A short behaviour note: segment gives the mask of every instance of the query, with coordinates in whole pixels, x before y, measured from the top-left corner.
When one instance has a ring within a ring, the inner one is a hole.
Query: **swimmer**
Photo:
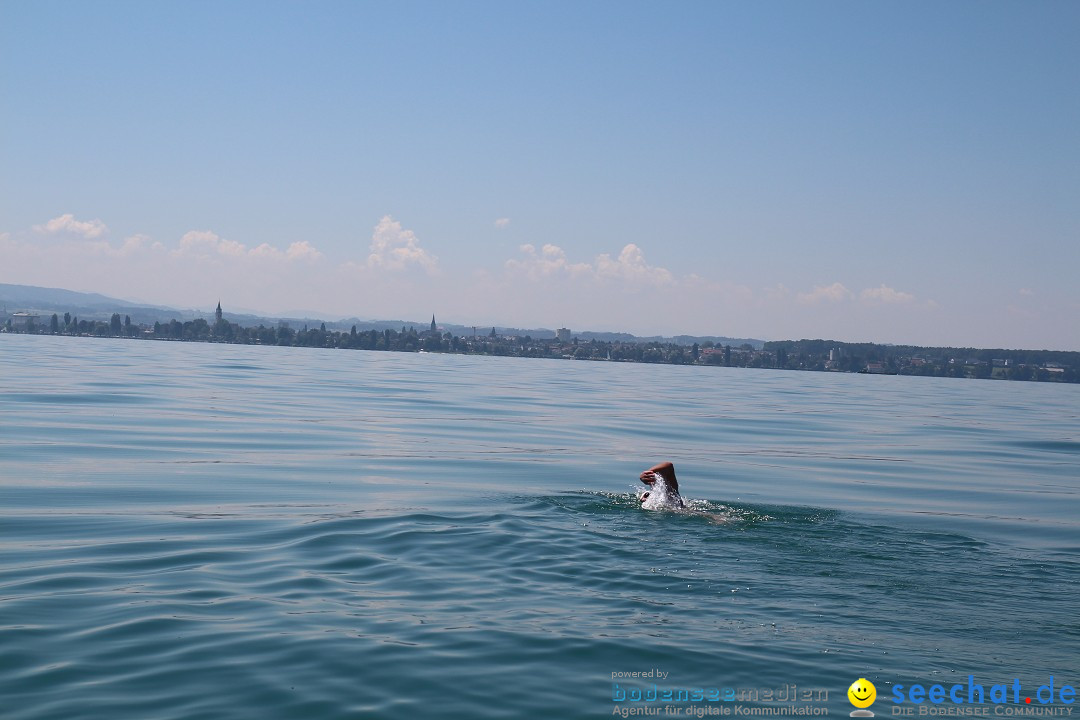
[[[672,462],[662,462],[641,473],[640,480],[645,484],[650,486],[650,490],[643,493],[639,498],[642,508],[650,510],[664,508],[675,509],[684,508],[685,505],[679,493],[679,487]]]

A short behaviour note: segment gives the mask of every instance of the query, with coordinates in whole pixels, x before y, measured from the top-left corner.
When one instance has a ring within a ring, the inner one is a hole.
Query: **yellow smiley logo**
[[[874,685],[864,678],[858,678],[848,689],[848,697],[851,704],[857,708],[864,709],[873,704],[876,698],[876,689]]]

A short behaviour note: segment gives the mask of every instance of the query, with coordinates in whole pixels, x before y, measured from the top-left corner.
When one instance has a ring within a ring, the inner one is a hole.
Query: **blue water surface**
[[[582,718],[611,716],[620,690],[650,687],[810,688],[828,692],[820,707],[846,717],[848,684],[862,676],[877,684],[879,716],[896,684],[1008,683],[1080,682],[1080,387],[1048,384],[13,335],[0,335],[0,652],[0,716],[7,718]],[[673,460],[693,513],[644,513],[635,498],[638,472],[660,460]],[[655,669],[668,673],[663,680],[612,676]]]

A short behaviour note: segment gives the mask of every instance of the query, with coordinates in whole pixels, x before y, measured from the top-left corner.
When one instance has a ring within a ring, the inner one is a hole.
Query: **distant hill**
[[[733,338],[722,336],[693,336],[687,335],[665,336],[636,336],[625,333],[614,333],[586,331],[574,334],[584,340],[594,339],[599,341],[612,342],[620,341],[627,342],[650,342],[671,343],[681,345],[689,345],[711,342],[716,345],[731,345],[737,347],[747,343],[758,350],[765,344],[762,340],[750,338]]]
[[[129,315],[135,324],[151,325],[156,322],[167,322],[174,319],[184,321],[212,317],[212,312],[136,303],[93,293],[79,292],[63,289],[0,283],[0,309],[9,314],[24,311],[46,316],[66,312],[85,320],[106,320],[114,313]],[[354,325],[360,330],[399,330],[404,326],[423,330],[429,326],[430,321],[340,319],[328,320],[315,317],[293,317],[232,313],[226,309],[223,315],[229,321],[247,327],[262,325],[271,326],[284,322],[297,329],[324,323],[331,330],[349,330]],[[709,342],[720,345],[750,345],[759,350],[764,342],[756,339],[706,336],[638,337],[627,333],[583,331],[572,334],[580,340],[594,340],[606,342],[657,342],[687,345]],[[555,331],[547,328],[525,329],[506,327],[495,327],[499,335],[529,336],[540,339],[555,338]],[[439,323],[441,330],[464,336],[472,335],[473,327]],[[485,335],[491,330],[490,326],[477,326],[476,333]]]
[[[143,307],[138,304],[109,297],[100,294],[79,292],[62,289],[9,284],[0,284],[0,304],[6,305],[8,312],[19,310],[40,310],[44,309],[69,311],[73,309],[100,309],[111,313],[123,308]]]
[[[46,316],[56,313],[61,314],[67,312],[86,320],[108,319],[114,312],[129,315],[136,324],[151,324],[158,320],[175,318],[180,319],[194,319],[193,312],[185,313],[161,306],[142,305],[94,293],[77,292],[64,289],[8,284],[0,284],[0,307],[9,315],[14,312],[23,311]]]
[[[0,309],[5,309],[8,314],[18,311],[34,312],[42,316],[68,312],[85,320],[96,320],[107,319],[114,313],[129,315],[134,323],[151,325],[155,322],[167,322],[174,319],[183,321],[211,317],[212,312],[189,309],[179,309],[165,306],[135,303],[94,293],[77,292],[64,289],[8,284],[0,284]],[[322,320],[311,318],[283,318],[225,312],[224,317],[230,321],[243,325],[272,325],[282,321],[299,326],[305,323],[318,325]]]

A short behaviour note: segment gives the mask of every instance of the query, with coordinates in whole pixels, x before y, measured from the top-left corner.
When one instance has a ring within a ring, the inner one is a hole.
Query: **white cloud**
[[[913,302],[915,299],[914,295],[891,288],[882,284],[880,287],[864,289],[860,295],[860,299],[865,303],[907,304]]]
[[[1034,291],[1028,288],[1022,288],[1018,291],[1021,296],[1025,296],[1030,297],[1035,295]]]
[[[210,259],[216,255],[236,257],[244,255],[246,251],[245,246],[238,242],[222,238],[210,230],[199,231],[193,230],[186,233],[181,237],[178,249],[173,251],[173,255],[179,257],[186,256],[201,259]]]
[[[314,261],[322,258],[323,254],[307,241],[294,242],[284,251],[267,243],[263,243],[253,248],[249,249],[242,243],[226,239],[209,230],[193,231],[186,232],[181,238],[178,248],[172,251],[172,256],[180,258],[192,258],[205,261],[216,257],[235,258],[248,258],[297,261]]]
[[[90,239],[99,237],[107,231],[106,225],[99,219],[84,221],[76,220],[70,212],[50,220],[43,225],[36,225],[32,228],[37,232],[50,234],[65,232],[81,235],[85,238]]]
[[[419,240],[413,231],[403,229],[402,224],[386,214],[374,228],[368,260],[368,267],[374,268],[378,267],[393,270],[401,270],[411,265],[420,265],[431,275],[437,272],[437,258],[422,248]]]
[[[273,259],[280,259],[284,254],[277,248],[267,243],[263,243],[248,251],[248,253],[251,257]]]
[[[827,286],[816,286],[810,293],[799,293],[796,298],[797,303],[805,305],[816,304],[822,302],[839,302],[850,299],[854,295],[842,284],[837,282]]]
[[[673,280],[672,274],[666,269],[648,265],[640,248],[632,243],[625,246],[616,259],[605,253],[597,256],[594,263],[571,263],[563,249],[555,244],[545,244],[539,251],[531,244],[522,245],[519,249],[523,257],[507,261],[505,265],[507,270],[513,273],[522,273],[533,279],[561,274],[577,277],[587,275],[599,280],[611,279],[628,281],[632,283],[667,284]]]
[[[314,261],[322,258],[323,254],[319,251],[307,241],[292,242],[285,252],[286,257],[291,260],[302,261]]]
[[[109,257],[122,258],[131,256],[144,250],[149,246],[160,250],[160,244],[155,243],[151,246],[149,237],[141,234],[136,234],[125,239],[119,247],[115,247],[107,241],[97,241],[86,244],[92,252]]]
[[[645,261],[643,251],[635,244],[631,243],[624,246],[617,259],[613,259],[607,254],[602,254],[597,257],[596,264],[596,272],[599,277],[621,279],[636,282],[645,282],[658,285],[670,283],[673,279],[672,274],[667,269],[648,265]]]
[[[136,234],[125,239],[119,251],[123,255],[129,255],[142,249],[151,241],[148,236],[141,234]]]
[[[275,260],[306,261],[314,261],[324,258],[323,254],[307,241],[293,242],[284,252],[268,243],[263,243],[247,252],[250,257]]]
[[[506,268],[513,272],[521,272],[533,279],[563,273],[574,275],[591,272],[593,267],[587,263],[570,263],[564,251],[558,246],[551,244],[545,244],[538,253],[532,244],[523,244],[519,249],[524,258],[507,260]]]
[[[504,218],[499,218],[494,221],[494,227],[501,229],[505,228],[509,226],[511,222],[510,218],[502,217]]]

